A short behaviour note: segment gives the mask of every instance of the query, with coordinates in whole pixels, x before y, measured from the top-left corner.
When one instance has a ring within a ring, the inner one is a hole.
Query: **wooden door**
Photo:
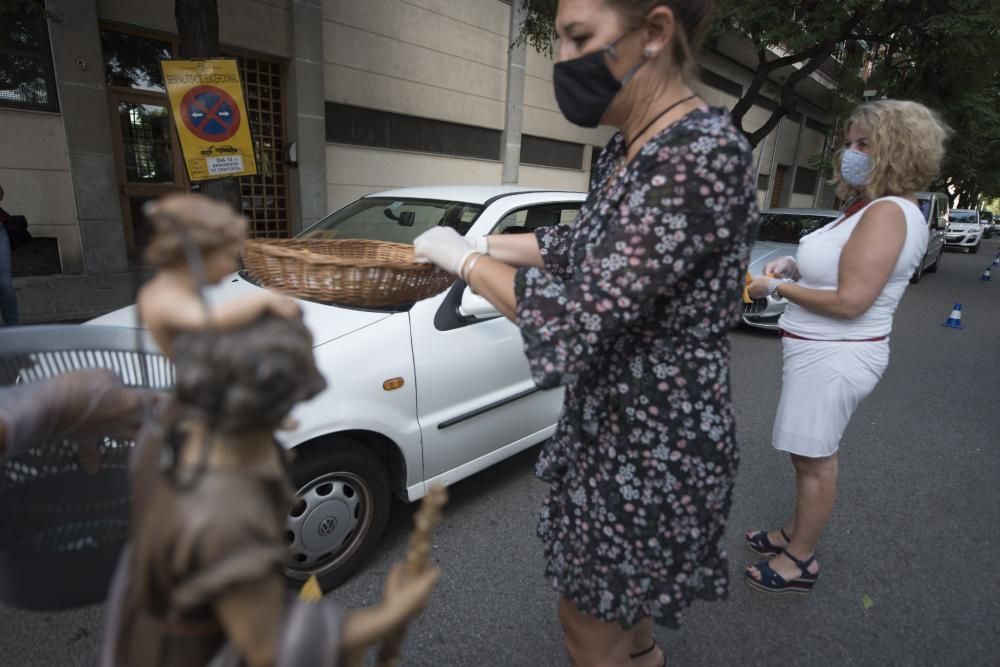
[[[784,180],[788,167],[785,165],[778,164],[776,172],[771,195],[770,208],[779,208],[781,205],[781,200],[784,184]]]

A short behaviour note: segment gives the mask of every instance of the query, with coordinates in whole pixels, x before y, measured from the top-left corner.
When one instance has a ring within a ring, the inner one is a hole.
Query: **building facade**
[[[496,0],[218,0],[222,54],[238,59],[260,174],[239,179],[244,208],[255,236],[278,237],[297,233],[331,211],[371,191],[406,185],[513,182],[542,188],[586,190],[595,156],[613,133],[609,128],[583,129],[570,124],[560,115],[552,89],[552,61],[538,52],[510,50],[511,5]],[[197,189],[186,177],[159,70],[159,59],[178,57],[178,40],[172,0],[35,0],[42,12],[0,15],[0,34],[12,47],[0,52],[0,179],[6,192],[5,209],[26,216],[36,241],[17,267],[21,273],[52,272],[98,274],[124,271],[138,261],[146,233],[141,211],[144,202],[169,192]],[[787,117],[756,150],[761,206],[830,206],[833,195],[810,164],[830,135],[823,112],[803,100],[797,113]],[[711,103],[729,107],[742,95],[753,74],[738,44],[723,43],[702,59],[703,96]],[[744,121],[750,131],[765,122],[774,104],[765,91]]]

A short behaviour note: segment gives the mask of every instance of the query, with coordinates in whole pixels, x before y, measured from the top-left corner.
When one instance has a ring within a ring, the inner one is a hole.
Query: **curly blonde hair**
[[[174,194],[149,203],[144,208],[144,213],[153,230],[153,236],[144,253],[146,261],[157,267],[175,266],[186,262],[184,242],[188,238],[203,257],[217,250],[232,247],[234,252],[239,252],[247,232],[247,221],[245,217],[236,213],[229,205],[199,194]]]
[[[872,169],[863,192],[846,183],[841,175],[840,164],[844,148],[835,154],[833,183],[837,185],[837,194],[844,201],[861,194],[874,198],[890,195],[903,195],[925,189],[938,177],[945,150],[945,143],[951,131],[937,113],[920,103],[903,100],[880,100],[859,105],[851,114],[845,126],[845,137],[855,125],[867,132],[872,162]]]

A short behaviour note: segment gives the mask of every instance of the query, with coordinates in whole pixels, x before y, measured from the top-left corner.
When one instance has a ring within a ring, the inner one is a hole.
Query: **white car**
[[[841,216],[841,212],[834,210],[794,208],[768,209],[761,212],[757,235],[752,247],[748,271],[754,275],[763,274],[766,264],[785,255],[796,256],[799,238],[824,226]],[[744,304],[742,316],[743,323],[751,327],[772,330],[778,330],[778,319],[785,309],[788,301],[778,296],[766,296]]]
[[[429,483],[454,483],[549,437],[554,431],[562,403],[562,390],[540,391],[531,379],[519,330],[459,281],[446,291],[407,307],[382,310],[338,307],[300,300],[305,319],[314,336],[316,359],[330,386],[321,395],[296,409],[297,430],[279,435],[284,446],[294,451],[291,473],[298,494],[287,520],[287,574],[299,580],[316,573],[327,588],[341,582],[374,550],[389,516],[391,494],[409,502],[422,498]],[[439,224],[451,225],[470,237],[494,233],[524,233],[544,225],[571,224],[586,194],[505,186],[458,186],[396,189],[369,195],[331,214],[303,233],[300,238],[366,238],[409,243],[422,231]],[[208,292],[213,303],[259,289],[242,271]],[[88,323],[134,327],[134,308],[129,306]]]
[[[948,248],[963,248],[972,253],[978,252],[983,235],[983,231],[978,210],[960,209],[953,209],[949,212],[945,243]]]

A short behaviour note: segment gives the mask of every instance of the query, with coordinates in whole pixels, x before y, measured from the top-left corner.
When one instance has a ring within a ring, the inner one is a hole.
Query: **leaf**
[[[873,599],[866,594],[862,598],[862,602],[863,606],[866,611],[871,608],[874,604]]]

